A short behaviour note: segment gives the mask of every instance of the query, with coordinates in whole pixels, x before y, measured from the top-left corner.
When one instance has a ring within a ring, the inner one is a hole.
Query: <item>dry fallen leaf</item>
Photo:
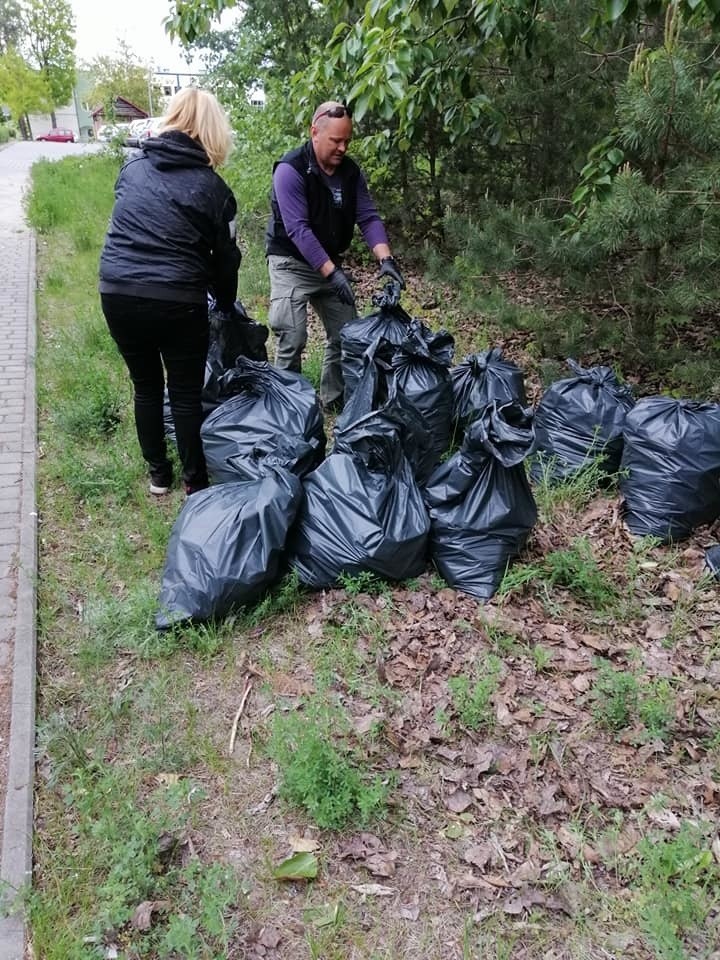
[[[152,913],[166,912],[171,906],[170,900],[154,900],[141,902],[135,910],[131,920],[131,924],[136,930],[144,932],[150,930],[152,923]]]
[[[382,854],[378,853],[367,857],[364,863],[369,872],[375,876],[387,878],[392,878],[395,874],[395,861],[398,856],[397,852],[392,851]]]
[[[320,843],[315,839],[311,837],[304,837],[294,836],[289,839],[289,841],[291,848],[294,853],[299,853],[306,852],[311,853],[321,848]]]
[[[553,911],[561,911],[569,915],[571,914],[569,906],[560,897],[547,894],[539,890],[528,888],[508,898],[505,902],[503,909],[505,913],[512,915],[518,915],[536,906],[541,906]]]
[[[490,860],[492,853],[490,846],[487,844],[478,844],[468,847],[462,855],[462,860],[482,870]]]
[[[355,884],[351,885],[351,889],[363,895],[374,896],[392,896],[396,891],[392,888],[375,883],[366,883],[364,884]]]
[[[473,804],[473,798],[468,793],[459,788],[445,798],[445,806],[451,811],[455,813],[461,813],[466,810]]]

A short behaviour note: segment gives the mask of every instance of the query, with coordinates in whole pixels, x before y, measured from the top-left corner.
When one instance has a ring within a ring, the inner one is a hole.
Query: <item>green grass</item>
[[[636,886],[635,905],[644,934],[658,960],[685,960],[693,954],[687,950],[685,935],[703,926],[717,901],[717,887],[720,882],[720,870],[710,848],[711,838],[695,825],[685,824],[675,837],[657,836],[643,838],[638,846],[637,856],[625,866]]]
[[[617,587],[600,566],[594,556],[589,542],[585,538],[577,537],[566,549],[549,552],[540,560],[510,567],[503,578],[498,591],[499,596],[506,596],[533,583],[542,585],[547,592],[547,596],[558,587],[565,589],[579,602],[597,611],[607,611],[617,605],[619,598]]]
[[[651,738],[667,739],[674,725],[675,695],[671,682],[664,678],[645,680],[631,671],[615,669],[608,661],[600,659],[598,663],[598,674],[593,684],[592,693],[595,701],[593,711],[598,722],[609,730],[617,732],[629,726],[634,722],[640,721]]]

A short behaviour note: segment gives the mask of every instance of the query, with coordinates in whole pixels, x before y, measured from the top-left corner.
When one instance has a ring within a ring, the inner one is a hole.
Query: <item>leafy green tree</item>
[[[720,298],[716,266],[720,253],[720,214],[717,201],[720,191],[720,81],[696,36],[691,44],[682,40],[679,16],[669,17],[664,43],[656,49],[639,49],[626,80],[617,91],[614,129],[598,144],[583,172],[583,179],[574,196],[574,213],[568,220],[566,251],[586,268],[607,271],[613,263],[617,280],[616,295],[631,308],[631,331],[640,350],[651,346],[659,325],[688,323],[693,311],[716,304]]]
[[[54,108],[70,101],[75,80],[75,57],[74,20],[69,0],[27,0],[23,10],[24,46],[31,64],[37,67],[45,80],[50,96],[50,109],[52,125],[56,124]]]
[[[5,54],[11,46],[17,49],[21,36],[22,30],[21,9],[18,0],[0,0],[0,54]]]
[[[24,135],[27,135],[28,125],[22,121],[27,113],[47,110],[50,104],[50,96],[44,76],[39,71],[32,69],[15,49],[9,48],[0,58],[0,102],[9,108],[15,120],[19,121]]]
[[[88,97],[89,101],[95,105],[103,104],[106,119],[114,118],[113,105],[116,96],[122,96],[150,114],[150,92],[154,103],[158,103],[160,98],[160,87],[156,84],[152,84],[148,68],[142,65],[128,44],[120,40],[117,55],[96,57],[86,68],[93,78],[94,85]]]

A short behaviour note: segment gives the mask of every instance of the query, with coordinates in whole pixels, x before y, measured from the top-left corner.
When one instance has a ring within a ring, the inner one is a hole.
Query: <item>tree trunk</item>
[[[53,107],[50,112],[51,120],[51,127],[54,128],[57,126],[56,115]]]

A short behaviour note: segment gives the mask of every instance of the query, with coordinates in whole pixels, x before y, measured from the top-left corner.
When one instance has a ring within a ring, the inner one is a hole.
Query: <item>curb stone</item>
[[[25,414],[20,457],[21,485],[12,695],[7,786],[2,835],[2,858],[0,862],[0,960],[24,960],[26,931],[23,909],[16,901],[17,895],[30,885],[32,874],[33,786],[34,764],[36,632],[37,528],[36,492],[36,448],[37,426],[35,369],[36,341],[35,281],[35,237],[31,231],[26,241],[29,245],[27,280],[27,350],[24,401]]]

